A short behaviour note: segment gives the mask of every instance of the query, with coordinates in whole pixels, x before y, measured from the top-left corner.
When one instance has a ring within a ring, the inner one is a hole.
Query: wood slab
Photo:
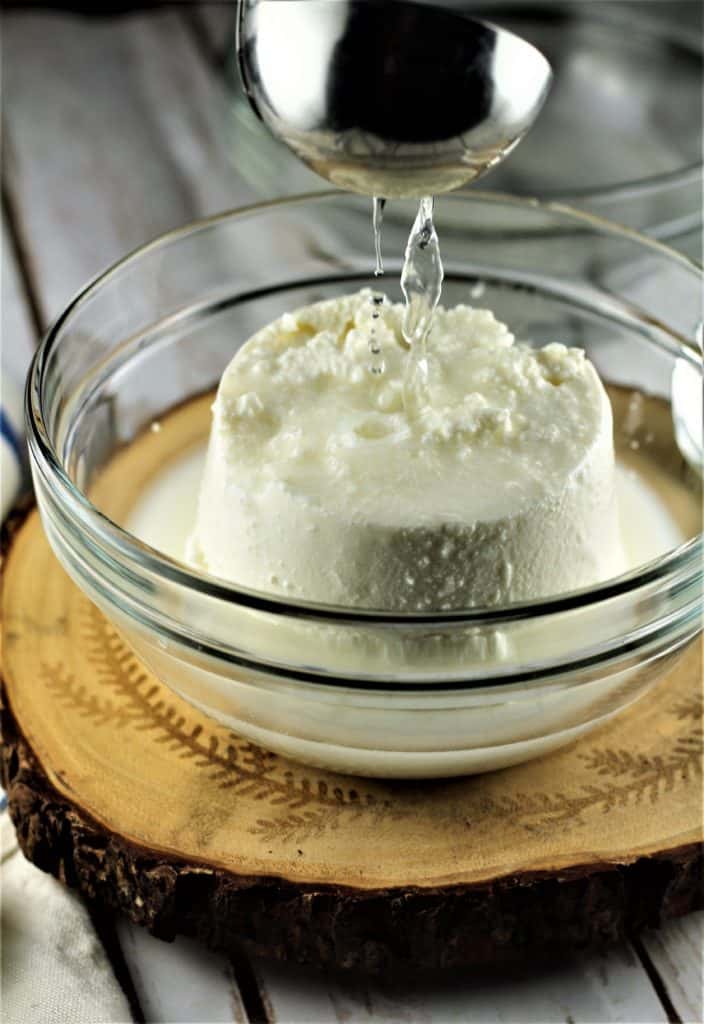
[[[50,551],[36,511],[15,514],[4,530],[2,646],[3,696],[3,779],[23,851],[35,863],[98,902],[117,908],[165,939],[184,932],[228,952],[242,944],[254,953],[306,963],[381,970],[411,966],[434,968],[520,959],[526,956],[604,944],[702,905],[701,726],[700,649],[693,645],[667,677],[634,707],[583,741],[540,761],[483,777],[418,784],[361,781],[294,765],[245,743],[176,697],[143,667],[108,622],[69,580]]]

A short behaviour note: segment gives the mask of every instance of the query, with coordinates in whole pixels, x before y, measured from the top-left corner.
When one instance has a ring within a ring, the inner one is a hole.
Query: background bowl
[[[467,301],[492,308],[521,339],[539,344],[557,340],[584,347],[612,390],[618,450],[647,475],[690,540],[678,549],[635,572],[592,589],[502,609],[416,615],[313,606],[243,589],[197,573],[146,545],[121,527],[150,476],[207,430],[206,402],[183,403],[212,390],[236,349],[260,326],[290,308],[374,283],[371,236],[349,230],[368,206],[356,197],[334,193],[264,204],[229,213],[171,232],[125,259],[82,291],[53,327],[34,360],[27,391],[28,434],[37,499],[49,541],[67,570],[162,680],[184,697],[258,744],[296,759],[342,771],[390,777],[431,777],[487,770],[524,761],[568,742],[631,702],[664,673],[700,628],[702,571],[698,508],[701,438],[690,407],[690,384],[701,382],[701,361],[693,345],[699,324],[699,271],[688,259],[625,229],[564,208],[480,193],[441,199],[448,222],[465,225],[441,236],[446,267],[445,304]],[[392,229],[386,236],[387,292],[397,300],[400,247]],[[400,212],[411,221],[413,206],[400,204]]]

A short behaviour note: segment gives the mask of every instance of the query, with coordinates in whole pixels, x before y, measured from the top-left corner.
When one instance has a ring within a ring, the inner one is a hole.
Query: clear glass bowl
[[[295,759],[350,773],[391,777],[434,777],[481,771],[518,763],[568,743],[634,700],[662,675],[701,628],[702,550],[699,513],[701,437],[690,403],[703,371],[694,341],[700,327],[700,273],[692,262],[654,241],[568,208],[478,193],[441,199],[448,220],[462,226],[441,236],[446,266],[445,304],[467,301],[492,308],[524,341],[559,341],[584,347],[613,392],[617,448],[645,472],[690,540],[636,571],[590,589],[511,607],[427,614],[397,614],[310,605],[244,589],[198,573],[142,543],[126,530],[125,494],[150,473],[148,462],[134,458],[128,479],[114,475],[133,442],[158,436],[160,465],[183,449],[184,439],[168,427],[185,402],[213,389],[234,352],[257,328],[290,308],[374,283],[371,235],[355,237],[366,202],[332,193],[263,204],[213,217],[164,236],[126,258],[89,285],[57,320],[35,357],[27,389],[28,437],[37,498],[46,533],[63,566],[127,639],[144,662],[173,690],[253,741]],[[386,291],[397,301],[401,246],[392,231],[385,239]]]

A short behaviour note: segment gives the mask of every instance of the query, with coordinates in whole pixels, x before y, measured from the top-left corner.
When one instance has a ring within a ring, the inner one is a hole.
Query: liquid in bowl
[[[605,721],[616,708],[637,698],[648,684],[648,672],[630,671],[570,689],[568,677],[554,692],[541,680],[509,695],[490,677],[508,656],[529,663],[550,653],[550,638],[539,623],[515,624],[512,630],[485,630],[482,635],[447,638],[428,630],[400,647],[382,636],[376,644],[360,633],[356,640],[337,636],[334,629],[300,623],[283,632],[280,623],[251,623],[261,649],[273,662],[307,664],[307,645],[327,647],[327,663],[346,678],[358,668],[360,679],[386,671],[390,685],[384,695],[362,690],[363,697],[320,687],[310,703],[278,682],[234,669],[223,680],[221,664],[212,672],[207,657],[185,659],[178,647],[160,638],[157,657],[126,622],[122,628],[136,650],[181,696],[254,742],[297,760],[358,774],[399,777],[442,776],[501,768],[551,751],[593,728],[595,709]],[[180,561],[192,526],[210,422],[213,393],[194,399],[153,423],[131,446],[117,455],[95,486],[93,499],[141,540]],[[690,491],[649,457],[650,423],[672,424],[667,403],[613,386],[608,388],[615,416],[619,513],[630,570],[652,561],[683,542],[696,530],[697,504]],[[395,691],[393,679],[411,671],[440,671],[447,655],[453,663],[467,659],[487,669],[486,683],[469,702],[441,692],[430,696]],[[566,614],[561,629],[588,630],[588,621]],[[120,489],[116,504],[114,481],[129,478],[133,485]],[[632,410],[635,402],[643,406],[634,432]],[[626,618],[622,625],[624,634],[637,623]],[[140,474],[126,473],[126,466],[140,467]],[[416,750],[406,750],[411,736]]]

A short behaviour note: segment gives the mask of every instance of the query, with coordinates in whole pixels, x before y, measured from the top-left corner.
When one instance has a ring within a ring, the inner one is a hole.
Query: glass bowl
[[[699,509],[701,438],[691,398],[701,383],[702,365],[694,343],[700,324],[698,268],[685,257],[626,229],[564,207],[476,192],[439,201],[458,229],[441,234],[446,269],[445,304],[465,301],[490,307],[522,339],[540,344],[557,340],[584,347],[611,390],[619,455],[646,475],[688,541],[635,571],[586,590],[502,608],[418,614],[326,607],[243,589],[197,572],[139,540],[126,529],[133,506],[154,474],[202,439],[208,428],[208,397],[236,349],[262,324],[302,304],[374,284],[371,225],[366,246],[349,231],[366,202],[338,193],[299,197],[228,212],[169,233],[122,260],[79,294],[52,328],[33,361],[27,388],[27,429],[36,494],[46,534],[61,563],[160,679],[182,696],[255,743],[291,758],[348,773],[386,777],[436,777],[478,772],[519,763],[568,743],[632,702],[664,674],[700,629],[702,568]],[[387,235],[385,289],[397,301],[401,246]],[[194,495],[174,501],[173,516],[183,515]],[[402,211],[408,224],[414,211],[409,203]]]

